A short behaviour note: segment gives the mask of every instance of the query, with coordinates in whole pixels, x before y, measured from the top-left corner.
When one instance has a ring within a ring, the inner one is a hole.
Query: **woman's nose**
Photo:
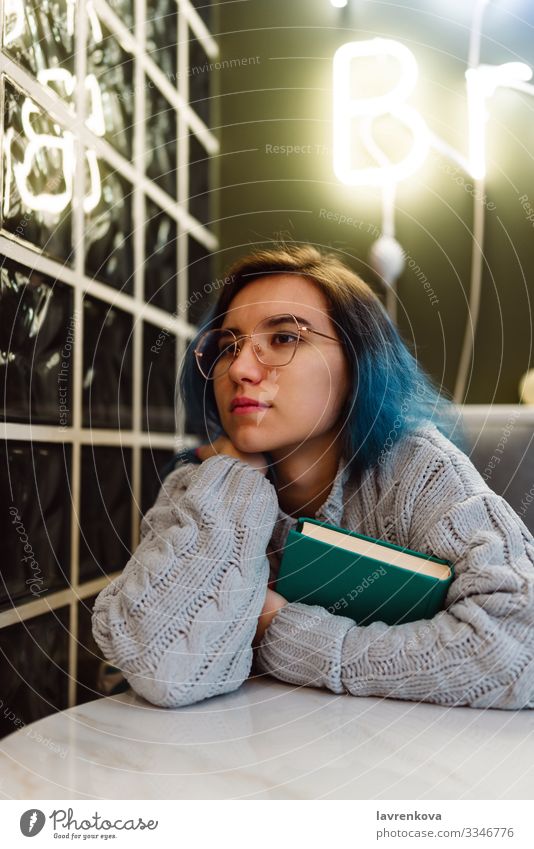
[[[234,358],[229,370],[230,376],[237,380],[247,378],[255,381],[263,377],[265,367],[257,358],[253,349],[253,343],[251,339],[247,338],[240,340],[238,346],[239,352]]]

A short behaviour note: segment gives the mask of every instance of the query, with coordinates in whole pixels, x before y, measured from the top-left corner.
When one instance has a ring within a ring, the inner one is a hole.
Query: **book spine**
[[[441,581],[436,583],[429,595],[426,609],[425,618],[430,619],[434,617],[444,606],[444,601],[450,585],[450,580],[448,581]]]

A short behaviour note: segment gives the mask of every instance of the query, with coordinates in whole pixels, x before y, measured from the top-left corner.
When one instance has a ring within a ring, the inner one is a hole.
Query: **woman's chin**
[[[236,436],[231,438],[231,441],[238,450],[245,453],[263,453],[269,450],[269,444],[266,440],[254,439],[244,439]]]
[[[247,453],[263,453],[270,450],[272,440],[265,439],[265,436],[248,428],[234,427],[226,431],[233,444],[238,450]]]

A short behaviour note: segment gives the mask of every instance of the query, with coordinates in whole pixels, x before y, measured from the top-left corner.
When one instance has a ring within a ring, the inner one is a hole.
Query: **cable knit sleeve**
[[[453,561],[456,573],[447,595],[444,609],[433,618],[391,627],[379,621],[363,628],[347,617],[335,616],[322,607],[290,603],[277,612],[257,651],[255,669],[292,683],[330,688],[333,692],[486,708],[520,709],[534,706],[534,538],[508,503],[489,488],[468,458],[436,430],[432,437],[408,437],[382,475],[382,488],[396,487],[400,524],[407,528],[403,545]]]
[[[95,601],[92,619],[94,637],[107,659],[121,669],[135,691],[152,703],[167,707],[185,705],[237,689],[249,675],[253,656],[251,645],[266,594],[269,568],[266,552],[279,505],[274,487],[261,473],[237,458],[217,454],[198,465],[184,464],[167,476],[155,504],[141,522],[141,542],[120,576],[103,589]]]

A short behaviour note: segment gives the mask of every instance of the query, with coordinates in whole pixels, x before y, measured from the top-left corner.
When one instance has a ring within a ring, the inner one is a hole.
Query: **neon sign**
[[[432,133],[421,114],[407,102],[416,85],[418,73],[417,63],[412,51],[398,41],[384,38],[375,38],[370,40],[346,43],[335,52],[333,63],[333,130],[334,172],[340,181],[350,186],[367,185],[386,186],[404,179],[414,173],[424,161],[431,146],[460,163],[474,179],[482,179],[486,174],[485,129],[488,114],[486,106],[498,87],[516,88],[532,79],[532,69],[522,62],[511,62],[495,66],[483,65],[466,70],[466,80],[469,135],[467,156],[463,155]],[[353,61],[364,57],[393,58],[398,63],[399,71],[394,86],[384,94],[370,97],[351,95]],[[400,162],[392,163],[376,143],[373,134],[373,122],[382,115],[389,115],[411,132],[412,144],[410,151]],[[355,120],[363,144],[377,165],[363,168],[352,165],[353,127]]]
[[[370,248],[370,262],[386,284],[386,306],[393,321],[396,316],[395,284],[405,266],[405,252],[395,238],[395,202],[398,183],[412,175],[423,163],[431,147],[455,162],[475,181],[471,270],[469,308],[453,400],[460,402],[464,397],[479,309],[483,267],[484,217],[484,183],[486,175],[486,130],[489,103],[498,88],[509,88],[534,96],[533,71],[526,63],[518,62],[491,65],[479,63],[482,23],[488,0],[476,0],[473,11],[469,45],[468,65],[465,75],[468,134],[466,152],[459,151],[431,131],[422,115],[408,102],[417,84],[418,68],[414,55],[405,45],[393,39],[381,38],[346,43],[336,51],[333,61],[333,169],[340,182],[350,186],[378,186],[382,195],[382,234]],[[397,62],[396,78],[390,89],[378,95],[366,96],[362,95],[363,78],[354,73],[354,62],[374,58],[379,62]],[[409,150],[400,161],[393,162],[377,141],[375,130],[377,119],[386,115],[411,136]],[[371,165],[359,166],[352,161],[358,141]],[[333,6],[347,6],[346,0],[331,0]],[[351,91],[356,81],[356,92]]]

